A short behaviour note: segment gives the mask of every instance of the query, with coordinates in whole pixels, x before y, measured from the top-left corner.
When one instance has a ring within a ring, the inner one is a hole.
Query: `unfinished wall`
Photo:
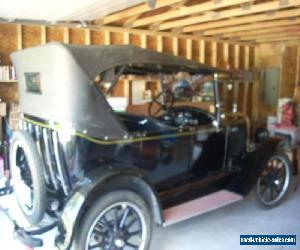
[[[300,57],[300,43],[285,42],[287,43],[281,42],[283,43],[277,43],[261,44],[257,49],[256,66],[259,68],[278,67],[280,71],[280,75],[278,93],[279,98],[288,97],[293,97],[295,94],[296,83],[299,81],[300,67],[299,63]],[[260,116],[265,117],[276,114],[276,108],[271,108],[267,106],[260,99],[258,103],[260,112]]]
[[[0,52],[2,60],[2,64],[11,64],[9,58],[10,53],[19,49],[26,48],[49,42],[61,42],[73,44],[97,44],[101,45],[116,44],[133,44],[137,46],[171,54],[177,55],[198,61],[213,66],[242,69],[254,66],[254,53],[245,54],[244,50],[254,51],[254,48],[250,46],[225,43],[221,41],[207,41],[184,38],[177,38],[140,34],[131,34],[118,31],[100,30],[91,30],[79,28],[71,28],[52,26],[48,27],[44,26],[13,24],[0,24]],[[18,101],[17,87],[17,83],[2,83],[0,85],[0,98],[8,102],[14,101]],[[124,94],[121,86],[115,91],[117,96]],[[247,67],[243,66],[247,63]]]

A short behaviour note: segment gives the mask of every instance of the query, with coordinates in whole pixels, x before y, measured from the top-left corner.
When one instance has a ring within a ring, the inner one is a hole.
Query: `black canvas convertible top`
[[[66,123],[74,129],[92,137],[101,138],[119,138],[123,137],[128,133],[113,111],[102,93],[95,91],[95,85],[92,83],[97,75],[109,69],[113,68],[124,67],[124,73],[129,74],[133,73],[137,74],[156,73],[176,73],[180,71],[184,71],[194,74],[198,73],[207,74],[212,74],[217,72],[221,72],[221,70],[178,57],[140,48],[130,45],[91,46],[79,45],[68,45],[60,43],[51,43],[44,45],[30,48],[12,53],[11,57],[16,70],[19,83],[20,101],[20,109],[23,113],[43,119],[62,123]]]
[[[194,73],[211,74],[217,72],[221,72],[222,70],[202,64],[196,62],[191,60],[187,60],[181,57],[175,56],[137,47],[132,45],[117,45],[101,46],[95,45],[89,46],[67,45],[62,45],[71,53],[73,57],[86,72],[88,76],[92,79],[100,72],[118,66],[127,65],[127,73],[135,73],[135,68],[140,68],[141,73],[145,68],[145,73],[153,72],[170,73],[174,72],[185,71],[193,74]]]

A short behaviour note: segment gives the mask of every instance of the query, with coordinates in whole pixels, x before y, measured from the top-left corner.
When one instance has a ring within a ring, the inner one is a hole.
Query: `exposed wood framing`
[[[128,32],[124,32],[126,33],[123,33],[123,41],[125,45],[131,44],[130,43],[130,34]]]
[[[279,33],[263,34],[254,35],[250,36],[242,36],[241,35],[240,40],[248,40],[265,39],[272,38],[287,37],[300,35],[300,30],[296,31],[283,31]]]
[[[172,44],[173,54],[177,56],[178,54],[178,38],[174,37],[172,39]]]
[[[299,40],[300,42],[300,35],[296,36],[291,36],[275,38],[267,38],[257,39],[256,41],[259,43],[275,42],[284,41],[297,41]]]
[[[104,42],[105,40],[104,44],[106,45],[110,45],[111,42],[110,31],[106,30],[104,32]]]
[[[249,31],[236,32],[224,34],[224,37],[250,37],[256,35],[274,34],[278,33],[287,32],[291,32],[300,30],[300,25],[298,24],[299,25],[283,26],[272,28],[265,29],[267,28],[259,29],[257,29]],[[300,19],[299,22],[300,24]]]
[[[64,27],[63,32],[63,42],[67,44],[69,44],[70,40],[69,29],[70,28]]]
[[[200,56],[199,54],[199,59],[200,63],[205,63],[205,42],[204,40],[200,40],[199,43],[199,52]]]
[[[217,65],[217,42],[215,41],[213,42],[212,43],[212,66],[216,67]]]
[[[163,40],[162,36],[158,36],[157,39],[157,51],[159,52],[163,52]]]
[[[237,69],[239,68],[239,59],[240,47],[239,45],[235,45],[234,50],[234,68]]]
[[[91,43],[91,33],[89,29],[85,29],[85,45],[90,45]]]
[[[223,56],[224,60],[226,63],[226,65],[229,65],[229,45],[228,43],[224,43],[223,46]]]
[[[298,0],[289,0],[287,4],[286,5],[282,5],[278,2],[280,1],[275,1],[258,4],[253,5],[249,8],[245,8],[241,7],[231,9],[217,12],[218,13],[213,13],[209,15],[205,15],[194,17],[187,18],[175,21],[172,21],[164,23],[159,26],[159,30],[166,30],[171,29],[175,27],[177,28],[179,27],[200,23],[212,21],[218,19],[222,19],[248,15],[261,12],[272,11],[294,6],[300,6],[300,1]]]
[[[111,32],[122,33],[127,32],[131,34],[140,35],[145,34],[149,36],[153,36],[158,37],[158,36],[171,38],[176,37],[182,39],[190,39],[194,40],[199,41],[199,39],[206,41],[216,41],[216,40],[220,43],[228,42],[232,44],[241,44],[246,45],[255,46],[255,44],[246,42],[232,41],[230,41],[222,39],[218,39],[210,37],[199,36],[199,34],[195,35],[191,35],[179,34],[175,32],[160,32],[143,29],[131,29],[122,27],[108,26],[86,25],[86,27],[84,28],[79,28],[73,23],[64,23],[48,24],[47,22],[47,26],[52,27],[62,27],[76,29],[89,29],[95,31]],[[34,25],[45,25],[45,22],[30,21],[26,21],[22,20],[23,21],[17,21],[13,24]],[[0,18],[0,23],[7,23],[2,21]]]
[[[270,28],[281,26],[286,26],[298,24],[300,23],[300,18],[298,18],[292,21],[287,20],[279,21],[268,22],[256,23],[245,25],[236,26],[232,27],[229,27],[222,29],[213,30],[205,32],[205,35],[217,35],[221,33],[223,34],[221,35],[225,37],[227,36],[225,33],[239,32],[244,31],[255,30]]]
[[[17,49],[20,50],[21,50],[23,46],[22,37],[22,26],[23,25],[19,24],[17,26]]]
[[[250,57],[250,50],[249,46],[245,46],[244,62],[244,66],[245,70],[248,70],[250,65],[250,59],[249,61]]]
[[[129,9],[118,12],[114,14],[109,15],[102,19],[101,22],[102,24],[106,24],[121,20],[127,17],[131,17],[136,15],[141,14],[147,11],[151,10],[148,4],[146,3],[139,5]],[[156,8],[160,8],[166,6],[182,1],[183,0],[158,0],[156,4]]]
[[[192,41],[191,39],[187,39],[186,42],[186,48],[187,56],[186,54],[187,59],[192,59],[192,55],[193,51],[192,46]]]
[[[146,49],[147,47],[147,35],[143,34],[142,36],[141,34],[141,47]]]
[[[215,10],[215,9],[227,7],[253,1],[251,0],[229,0],[225,1],[210,1],[203,3],[191,6],[192,7],[184,7],[184,6],[178,9],[175,8],[180,6],[181,5],[177,5],[173,10],[168,10],[168,11],[161,14],[155,15],[137,20],[132,23],[132,27],[138,27],[162,21],[185,16],[193,14],[199,14]],[[164,29],[164,23],[157,28],[160,29]],[[172,27],[167,26],[167,29],[177,27],[177,25],[170,26]]]
[[[299,16],[299,9],[297,8],[298,9],[286,10],[278,11],[271,14],[266,13],[262,14],[252,15],[244,17],[238,17],[230,19],[218,21],[214,21],[203,24],[199,24],[191,26],[187,26],[182,29],[182,33],[192,32],[200,30],[204,31],[203,34],[206,35],[207,33],[206,31],[210,29],[223,28],[225,27],[239,25],[244,24],[248,24],[254,22],[268,21],[273,20],[285,18],[289,18]],[[222,32],[221,30],[220,33]]]
[[[46,44],[47,40],[47,27],[45,26],[41,26],[41,44]]]

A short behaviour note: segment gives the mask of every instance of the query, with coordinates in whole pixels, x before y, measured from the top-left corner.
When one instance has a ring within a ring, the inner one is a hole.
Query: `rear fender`
[[[257,147],[255,151],[246,154],[242,162],[241,167],[241,171],[231,185],[229,189],[233,191],[242,195],[247,195],[252,189],[257,181],[258,178],[261,174],[269,158],[277,151],[285,151],[289,148],[287,143],[280,138],[274,138],[270,138],[259,145]]]
[[[163,223],[161,207],[155,191],[151,184],[139,170],[135,168],[116,165],[112,166],[110,165],[91,171],[81,183],[79,188],[73,194],[65,205],[58,228],[60,233],[56,240],[56,244],[59,249],[68,249],[72,240],[74,232],[83,216],[85,211],[91,206],[93,202],[103,194],[118,189],[128,189],[133,191],[142,197],[143,197],[153,214],[156,224],[160,225]]]

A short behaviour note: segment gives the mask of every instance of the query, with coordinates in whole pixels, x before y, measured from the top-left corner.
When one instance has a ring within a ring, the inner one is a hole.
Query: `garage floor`
[[[251,197],[232,205],[217,210],[209,213],[166,228],[156,228],[153,239],[151,250],[197,250],[201,249],[218,250],[226,250],[249,249],[253,250],[262,249],[270,249],[274,250],[285,249],[299,249],[299,244],[296,246],[274,246],[270,247],[248,246],[239,246],[239,234],[296,234],[299,242],[300,237],[300,188],[298,187],[297,191],[293,193],[285,202],[278,207],[271,210],[263,210],[256,205]],[[0,212],[0,239],[1,245],[8,249],[21,250],[28,249],[12,237],[12,226],[3,214]],[[5,197],[0,199],[2,206],[13,203],[12,197]],[[50,246],[42,249],[54,249]]]

